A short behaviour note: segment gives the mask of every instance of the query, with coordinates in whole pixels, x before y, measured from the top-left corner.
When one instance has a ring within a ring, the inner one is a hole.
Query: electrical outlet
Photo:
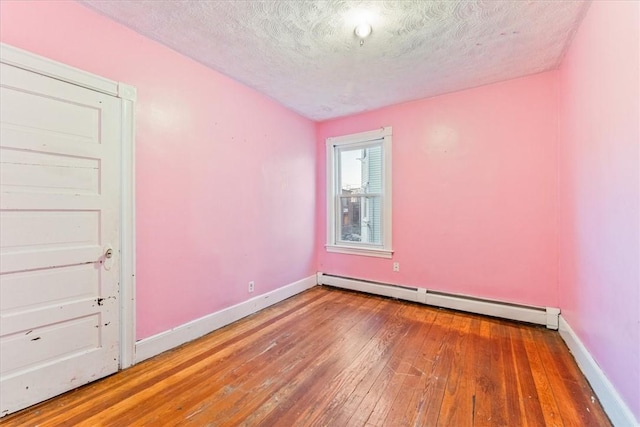
[[[250,281],[248,285],[248,292],[250,293],[254,292],[254,289],[255,285],[254,281]]]
[[[400,270],[400,263],[398,262],[394,262],[393,265],[393,271],[395,272],[399,272]]]

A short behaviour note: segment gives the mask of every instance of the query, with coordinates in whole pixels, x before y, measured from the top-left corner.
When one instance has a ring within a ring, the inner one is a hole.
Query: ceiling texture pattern
[[[523,0],[503,1],[459,0],[437,1],[414,0],[384,1],[337,0],[319,1],[210,1],[82,0],[81,3],[130,28],[259,91],[306,117],[319,121],[532,74],[557,68],[570,41],[589,5],[588,1],[550,0]],[[362,46],[354,33],[354,27],[365,19],[374,29]]]

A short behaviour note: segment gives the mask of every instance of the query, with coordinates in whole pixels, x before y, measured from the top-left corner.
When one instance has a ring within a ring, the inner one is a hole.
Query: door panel
[[[99,296],[99,269],[92,263],[60,267],[53,270],[37,270],[25,271],[4,275],[0,289],[0,310],[5,313],[13,311],[27,311],[49,305],[53,302],[65,302],[87,298],[96,300]],[[66,283],[63,287],[53,285],[50,283]]]
[[[100,110],[86,105],[77,104],[70,100],[43,97],[41,94],[8,89],[2,91],[3,102],[13,107],[3,112],[3,119],[6,123],[26,131],[42,131],[46,133],[59,133],[64,134],[86,143],[99,143],[100,138],[99,133]],[[75,117],[75,120],[68,120],[69,117]]]
[[[99,194],[100,163],[97,159],[72,157],[65,155],[57,155],[12,149],[0,148],[0,157],[3,161],[4,165],[0,179],[5,190],[40,192],[51,192],[53,188],[57,193],[86,194]]]
[[[116,371],[119,365],[119,303],[118,299],[120,190],[120,101],[116,98],[1,63],[0,107],[0,412],[5,415]],[[107,260],[104,255],[107,248],[113,248],[113,257]]]

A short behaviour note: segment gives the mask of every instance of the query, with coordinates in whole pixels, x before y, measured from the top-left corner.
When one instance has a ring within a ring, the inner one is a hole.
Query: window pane
[[[341,204],[340,209],[341,214],[340,219],[340,240],[349,241],[361,242],[361,197],[340,197]]]
[[[373,244],[382,244],[381,235],[381,196],[359,196],[353,195],[348,197],[340,196],[340,213],[339,224],[340,240],[350,242],[357,242]]]
[[[362,167],[363,149],[354,149],[350,150],[344,150],[340,151],[340,188],[342,194],[361,193],[363,179],[362,178]]]
[[[381,193],[383,189],[382,186],[382,145],[375,145],[366,148],[354,149],[340,150],[340,163],[339,174],[341,195],[352,194]]]
[[[377,145],[363,150],[365,153],[363,163],[363,185],[366,190],[365,193],[381,193],[383,189],[382,186],[382,145]]]
[[[368,237],[368,242],[375,244],[382,244],[382,236],[381,199],[380,197],[367,197],[367,211],[368,219],[367,223]]]

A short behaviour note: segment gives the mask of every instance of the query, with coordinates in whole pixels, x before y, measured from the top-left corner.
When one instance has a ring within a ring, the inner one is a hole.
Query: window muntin
[[[381,130],[327,139],[328,183],[328,230],[327,251],[387,257],[391,257],[391,225],[390,180],[391,128],[383,128]]]

